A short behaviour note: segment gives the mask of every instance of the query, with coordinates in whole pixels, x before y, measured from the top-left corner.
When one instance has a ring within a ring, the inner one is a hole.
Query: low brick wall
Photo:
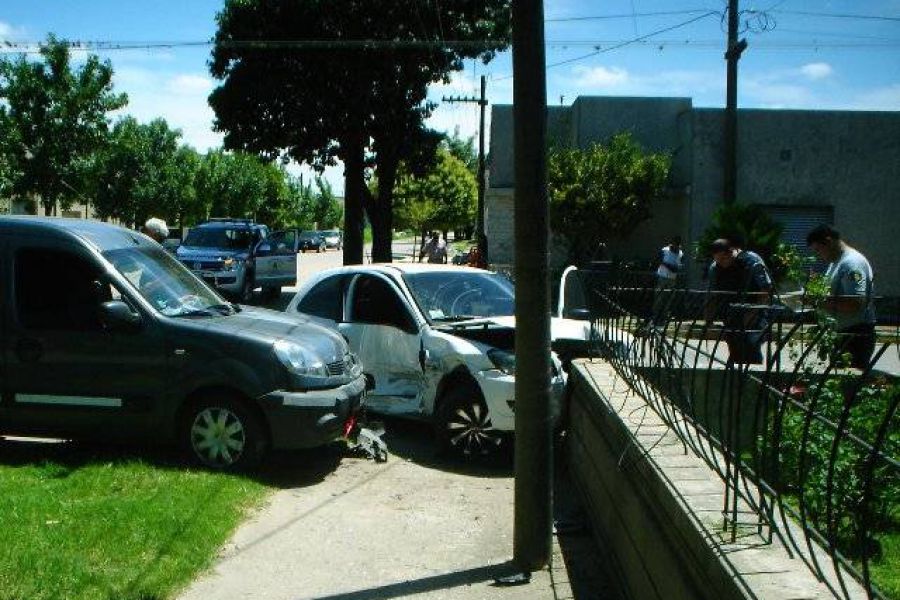
[[[688,452],[675,434],[615,372],[611,366],[601,361],[575,361],[571,375],[572,390],[566,450],[570,472],[580,492],[594,534],[614,558],[613,566],[627,596],[639,600],[723,600],[753,598],[802,599],[833,598],[829,589],[815,578],[799,556],[792,559],[778,542],[767,543],[757,532],[755,515],[745,513],[736,544],[723,529],[724,483],[700,458]],[[867,597],[859,585],[850,585],[850,597]],[[814,549],[817,560],[831,562],[821,550]]]

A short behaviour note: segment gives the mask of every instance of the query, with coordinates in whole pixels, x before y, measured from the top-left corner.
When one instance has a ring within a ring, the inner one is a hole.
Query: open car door
[[[296,228],[274,232],[257,244],[255,251],[256,262],[255,281],[266,291],[278,290],[284,286],[295,286],[297,282],[297,258],[299,239],[299,232]]]

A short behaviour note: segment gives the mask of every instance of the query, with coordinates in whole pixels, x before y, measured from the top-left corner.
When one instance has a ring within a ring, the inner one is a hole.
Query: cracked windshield
[[[900,0],[0,0],[0,600],[323,600],[427,597],[436,600],[715,600],[785,598],[900,600]]]

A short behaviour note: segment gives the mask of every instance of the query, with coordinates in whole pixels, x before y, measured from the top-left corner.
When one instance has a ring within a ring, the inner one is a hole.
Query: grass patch
[[[878,535],[878,540],[881,547],[881,555],[870,562],[870,576],[872,580],[889,599],[896,600],[900,599],[900,532],[891,532]]]
[[[44,444],[21,442],[0,442],[0,578],[0,600],[76,598],[86,600],[143,600],[169,598],[211,563],[219,549],[250,508],[260,505],[268,488],[262,483],[242,477],[191,469],[173,460],[158,460],[152,456],[136,456],[66,444]]]

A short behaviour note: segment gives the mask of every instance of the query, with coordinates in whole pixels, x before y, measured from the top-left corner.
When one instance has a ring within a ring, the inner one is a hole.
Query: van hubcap
[[[446,426],[448,430],[451,445],[465,455],[482,454],[488,454],[502,442],[499,432],[493,428],[487,410],[479,403],[474,403],[467,406],[457,408],[453,413]]]
[[[242,454],[246,443],[246,437],[243,424],[236,414],[225,408],[217,407],[209,407],[198,413],[192,425],[191,432],[191,442],[193,450],[202,461],[210,466],[219,467],[230,466],[238,460]]]

